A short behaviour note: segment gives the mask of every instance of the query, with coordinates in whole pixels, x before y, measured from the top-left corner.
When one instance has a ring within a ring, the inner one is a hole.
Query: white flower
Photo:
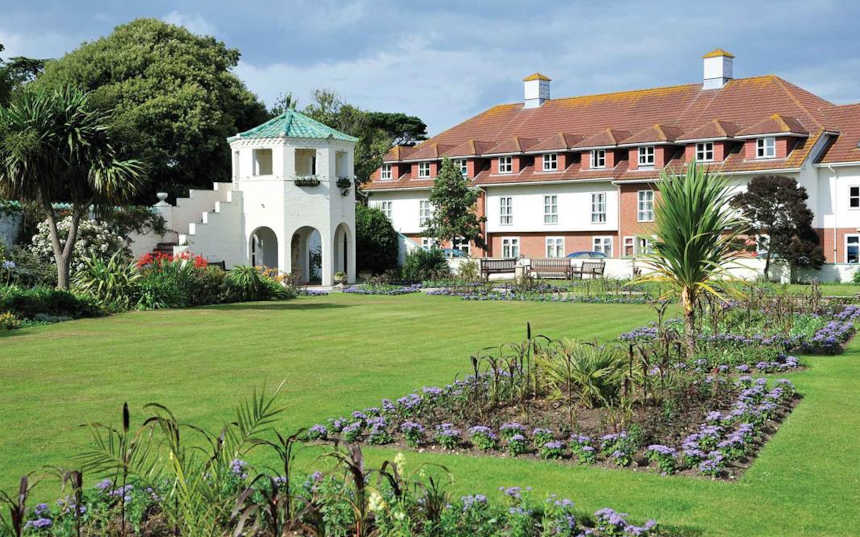
[[[381,496],[377,491],[373,491],[370,495],[368,502],[368,507],[371,511],[376,512],[382,512],[385,506],[385,502]]]

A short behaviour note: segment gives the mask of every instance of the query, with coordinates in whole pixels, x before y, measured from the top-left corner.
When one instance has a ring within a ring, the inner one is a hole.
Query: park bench
[[[480,267],[481,276],[488,281],[491,274],[515,273],[517,262],[516,258],[493,259],[489,258],[481,258]]]
[[[552,278],[571,279],[573,272],[569,258],[544,258],[542,259],[531,259],[529,269],[529,274],[539,278]]]
[[[579,279],[583,279],[583,275],[589,275],[593,278],[598,277],[603,277],[605,266],[606,265],[605,261],[583,261],[579,267],[574,267],[571,274],[578,276]]]

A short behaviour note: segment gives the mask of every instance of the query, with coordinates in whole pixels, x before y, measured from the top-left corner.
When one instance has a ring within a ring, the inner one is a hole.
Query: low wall
[[[19,214],[5,214],[0,216],[0,242],[8,246],[13,245],[18,235],[22,221],[22,216]]]

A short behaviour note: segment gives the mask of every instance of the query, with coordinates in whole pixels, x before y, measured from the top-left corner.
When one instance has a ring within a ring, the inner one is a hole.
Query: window
[[[463,177],[468,177],[468,172],[467,163],[466,159],[459,159],[454,161],[454,166],[458,168]]]
[[[272,175],[273,171],[272,160],[272,149],[253,149],[254,165],[254,176],[261,176]]]
[[[432,214],[430,200],[419,200],[419,226],[424,227],[428,224]]]
[[[634,237],[630,236],[626,236],[623,240],[623,255],[626,257],[631,257],[635,255],[634,241]]]
[[[852,264],[860,263],[860,234],[845,235],[845,245],[846,249],[845,258],[846,263],[854,263]]]
[[[388,180],[392,178],[392,168],[390,164],[383,164],[381,170],[380,178],[383,180]]]
[[[502,237],[502,257],[507,258],[519,258],[519,237]]]
[[[557,170],[558,166],[557,155],[558,154],[552,153],[543,155],[543,171],[550,171]]]
[[[498,158],[498,163],[499,173],[512,173],[512,156],[504,156]]]
[[[558,224],[557,195],[544,195],[544,224]]]
[[[756,255],[761,257],[766,256],[769,248],[769,236],[765,234],[755,236]]]
[[[606,223],[606,193],[591,193],[591,223]]]
[[[469,241],[462,238],[456,238],[453,242],[453,249],[458,250],[464,252],[468,257],[470,254],[470,245]]]
[[[604,168],[606,164],[606,159],[605,161],[606,154],[604,149],[595,149],[590,152],[590,168]]]
[[[233,154],[233,166],[234,178],[241,178],[240,171],[240,152],[236,150]]]
[[[696,157],[697,161],[713,161],[714,157],[714,147],[713,142],[706,142],[702,143],[696,143]]]
[[[612,237],[607,236],[605,237],[597,237],[593,237],[592,251],[604,253],[608,257],[612,257]]]
[[[860,186],[849,186],[849,209],[856,209],[860,208]]]
[[[565,256],[564,241],[564,237],[546,237],[545,242],[546,250],[545,248],[547,258],[562,258]]]
[[[774,158],[776,154],[775,149],[775,137],[765,137],[763,138],[758,138],[756,144],[757,142],[757,152],[756,154],[757,158]]]
[[[500,197],[500,225],[512,225],[512,197]]]
[[[428,162],[420,162],[419,165],[418,176],[423,178],[428,177],[430,177],[430,163]]]
[[[639,147],[638,152],[638,163],[639,167],[643,167],[654,166],[655,160],[655,148],[652,146],[647,146],[643,147]]]
[[[635,252],[637,255],[646,254],[652,253],[653,242],[651,238],[645,237],[636,237],[636,245]]]
[[[438,247],[438,243],[436,239],[431,237],[422,237],[421,241],[421,245],[422,249],[426,250],[430,250],[434,248]]]
[[[378,209],[391,221],[392,207],[392,201],[371,201],[370,207]]]
[[[641,222],[654,221],[653,205],[654,195],[654,190],[640,190],[638,193],[637,220]]]

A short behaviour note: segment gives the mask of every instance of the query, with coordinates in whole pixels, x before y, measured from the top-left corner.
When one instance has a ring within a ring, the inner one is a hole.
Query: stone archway
[[[333,272],[342,272],[349,277],[350,274],[350,258],[356,254],[352,250],[352,235],[349,226],[345,223],[340,223],[335,230],[333,241],[333,263],[332,268]]]
[[[324,255],[320,233],[316,228],[309,226],[303,226],[296,230],[291,237],[290,249],[291,255],[291,271],[298,282],[303,284],[322,281],[322,259]]]
[[[278,241],[275,232],[269,227],[262,226],[255,229],[251,234],[249,244],[249,257],[252,266],[278,269]]]

